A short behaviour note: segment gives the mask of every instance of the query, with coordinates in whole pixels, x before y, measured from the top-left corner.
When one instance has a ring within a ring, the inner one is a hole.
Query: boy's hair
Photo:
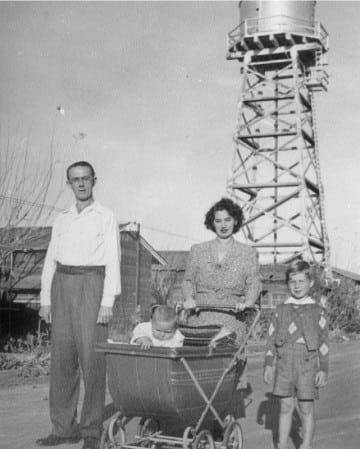
[[[307,276],[309,280],[313,280],[313,276],[310,264],[307,262],[303,260],[296,260],[289,265],[286,271],[286,283],[288,283],[290,278],[293,274],[303,273]]]
[[[177,319],[177,315],[175,309],[167,305],[158,305],[153,307],[151,318],[154,321],[169,322],[167,323],[174,322],[174,326],[176,323]]]

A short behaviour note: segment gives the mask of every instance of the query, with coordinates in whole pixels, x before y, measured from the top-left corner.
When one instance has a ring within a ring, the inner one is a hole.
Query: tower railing
[[[236,45],[240,40],[247,37],[265,35],[273,33],[290,33],[309,38],[316,39],[321,43],[326,52],[328,48],[328,34],[326,30],[320,22],[316,21],[311,26],[308,21],[284,15],[277,15],[264,18],[247,18],[231,31],[228,34],[227,43],[229,49]]]

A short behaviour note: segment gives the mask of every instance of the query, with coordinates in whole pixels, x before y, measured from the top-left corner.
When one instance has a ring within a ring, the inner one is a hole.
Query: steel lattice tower
[[[227,59],[240,61],[241,67],[241,88],[238,109],[238,122],[234,137],[235,146],[231,174],[227,183],[227,191],[244,210],[246,220],[242,229],[247,241],[257,248],[262,263],[286,263],[300,256],[309,261],[319,263],[329,270],[329,245],[324,214],[324,194],[320,171],[314,92],[327,90],[328,78],[325,68],[324,55],[328,49],[328,34],[320,23],[314,21],[315,2],[277,1],[240,2],[240,14],[245,16],[238,27],[228,34],[228,48]]]

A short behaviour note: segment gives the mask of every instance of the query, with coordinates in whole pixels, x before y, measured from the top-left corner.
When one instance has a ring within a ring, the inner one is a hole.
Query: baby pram
[[[142,350],[139,346],[120,343],[103,343],[97,345],[97,350],[106,353],[109,391],[118,412],[110,421],[101,438],[101,449],[130,449],[146,447],[153,449],[165,448],[200,449],[243,449],[243,435],[240,423],[232,416],[227,413],[227,407],[235,391],[238,374],[244,361],[244,348],[260,316],[260,310],[257,306],[255,315],[240,347],[236,348],[232,345],[200,346],[187,345],[187,338],[183,348],[164,348],[154,347],[147,351]],[[125,426],[131,417],[141,417],[137,435],[128,443]],[[217,306],[201,306],[202,309],[219,311]],[[214,435],[214,422],[216,426],[216,439]],[[229,311],[229,307],[220,307]]]

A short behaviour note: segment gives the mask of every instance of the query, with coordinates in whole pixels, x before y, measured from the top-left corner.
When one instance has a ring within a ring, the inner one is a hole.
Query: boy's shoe
[[[85,437],[82,449],[99,449],[100,447],[100,441],[98,438],[90,437]]]
[[[72,437],[63,437],[53,434],[51,434],[46,437],[36,440],[37,445],[50,447],[51,446],[57,446],[63,444],[74,444],[78,443],[81,439],[81,437],[79,434]]]

